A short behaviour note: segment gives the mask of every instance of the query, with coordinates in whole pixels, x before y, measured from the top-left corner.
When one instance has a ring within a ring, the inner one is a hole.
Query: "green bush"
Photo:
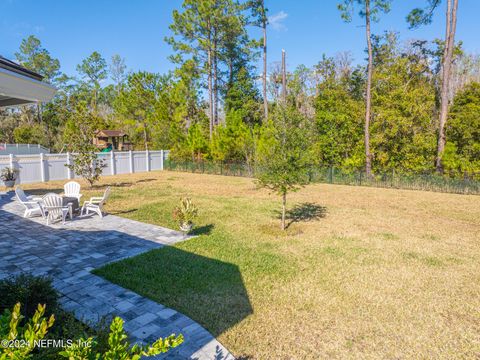
[[[2,280],[0,280],[0,313],[13,308],[17,303],[21,303],[21,315],[20,326],[31,319],[37,310],[39,304],[46,305],[45,311],[47,316],[54,315],[56,320],[46,336],[47,339],[77,339],[93,336],[97,339],[95,348],[99,351],[106,349],[108,342],[108,337],[109,329],[102,321],[94,330],[74,317],[73,314],[63,311],[58,304],[59,295],[52,285],[51,279],[44,277],[38,277],[28,274],[22,274],[17,276]],[[60,357],[59,353],[60,349],[53,347],[47,348],[36,349],[29,355],[36,360],[54,360]]]
[[[123,320],[117,316],[112,321],[108,338],[108,346],[106,350],[99,352],[94,346],[90,347],[83,346],[78,344],[74,344],[60,353],[62,356],[71,360],[91,359],[116,360],[120,359],[125,360],[139,360],[143,357],[153,356],[167,352],[183,343],[183,336],[173,334],[164,339],[160,338],[155,341],[152,345],[143,346],[136,344],[132,345],[129,343],[127,335],[123,328]],[[95,339],[91,337],[87,339],[82,338],[81,341],[82,344],[90,343],[95,344]]]
[[[182,343],[183,339],[182,335],[171,335],[164,339],[159,339],[150,346],[131,345],[127,339],[127,335],[123,329],[123,319],[116,317],[109,326],[103,319],[98,323],[94,329],[79,321],[70,313],[63,311],[58,305],[59,295],[53,287],[50,279],[45,277],[36,277],[32,275],[23,274],[0,281],[0,339],[15,340],[29,340],[32,344],[33,340],[48,339],[80,340],[84,343],[91,343],[92,347],[82,347],[77,344],[65,349],[54,347],[35,348],[31,346],[26,346],[19,348],[0,348],[0,360],[15,359],[53,360],[65,357],[75,360],[94,359],[114,360],[118,359],[133,360],[166,352]]]
[[[58,308],[58,294],[52,285],[51,279],[44,277],[37,277],[27,274],[22,274],[15,277],[0,280],[0,313],[7,309],[11,309],[16,303],[21,302],[21,314],[27,318],[32,318],[39,304],[46,305],[47,310],[47,315],[53,314]]]
[[[0,348],[0,360],[15,359],[20,360],[30,358],[30,354],[35,348],[35,341],[44,339],[48,331],[53,325],[55,319],[52,314],[47,320],[44,316],[45,312],[45,306],[39,305],[30,319],[21,327],[21,323],[24,317],[20,314],[21,303],[16,303],[13,307],[12,311],[6,308],[0,316],[0,337],[2,341]]]

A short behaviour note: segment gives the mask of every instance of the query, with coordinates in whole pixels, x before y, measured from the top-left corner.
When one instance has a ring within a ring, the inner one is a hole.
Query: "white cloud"
[[[274,30],[278,31],[282,31],[287,30],[287,27],[283,24],[284,20],[288,17],[288,14],[282,10],[282,11],[279,12],[268,17],[269,24]]]

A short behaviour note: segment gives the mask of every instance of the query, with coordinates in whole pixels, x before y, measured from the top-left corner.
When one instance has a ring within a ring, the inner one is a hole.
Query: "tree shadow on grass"
[[[286,227],[287,228],[294,223],[301,222],[307,222],[320,219],[325,217],[327,213],[327,208],[323,206],[313,203],[308,202],[304,202],[296,205],[291,209],[286,211],[286,218],[287,222]],[[281,211],[275,211],[278,218],[281,219]]]
[[[195,236],[204,235],[208,235],[212,232],[215,227],[215,225],[213,224],[208,224],[206,225],[205,225],[193,228],[193,230],[188,234],[191,235]]]
[[[135,209],[121,210],[111,211],[110,214],[114,215],[118,215],[132,213],[138,211],[138,209],[137,208],[133,208]]]

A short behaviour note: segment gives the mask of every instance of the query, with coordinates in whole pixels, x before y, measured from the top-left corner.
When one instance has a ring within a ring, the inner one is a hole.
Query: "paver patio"
[[[205,329],[188,317],[173,310],[112,283],[91,273],[91,270],[110,262],[137,255],[150,250],[185,240],[183,234],[164,228],[111,215],[101,219],[97,216],[77,218],[64,224],[58,223],[48,226],[42,218],[23,219],[23,206],[13,199],[13,191],[0,197],[0,279],[26,271],[36,275],[49,275],[53,280],[53,284],[62,296],[61,303],[64,309],[73,312],[78,319],[95,323],[102,317],[121,316],[125,322],[125,328],[131,336],[133,341],[150,342],[173,333],[184,335],[184,344],[157,359],[234,359],[227,349],[222,345]]]

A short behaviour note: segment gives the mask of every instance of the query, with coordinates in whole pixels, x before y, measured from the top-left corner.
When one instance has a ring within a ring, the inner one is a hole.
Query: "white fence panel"
[[[145,152],[134,151],[133,153],[132,151],[133,159],[133,172],[143,172],[147,171],[146,164],[146,156]]]
[[[56,180],[65,180],[69,179],[69,175],[73,178],[78,178],[78,175],[72,173],[66,165],[68,162],[68,154],[42,154],[20,155],[0,155],[0,172],[3,168],[12,166],[20,171],[17,178],[17,184]],[[164,159],[168,157],[168,151],[149,151],[148,152],[142,151],[106,153],[97,153],[98,158],[103,159],[107,166],[103,169],[103,176],[136,172],[143,172],[153,170],[163,170]],[[75,155],[71,153],[70,160],[72,161]]]
[[[112,174],[112,170],[111,157],[110,153],[97,153],[97,159],[102,160],[104,160],[104,164],[107,166],[103,169],[102,174],[103,175],[110,175]]]
[[[68,169],[66,165],[67,163],[67,154],[44,154],[45,181],[56,180],[61,180],[68,179]],[[40,171],[36,181],[42,181]],[[40,156],[38,156],[37,161],[40,162]]]
[[[41,180],[41,163],[38,155],[20,155],[16,156],[16,160],[14,163],[15,168],[19,170],[18,177],[18,182],[24,183],[28,183],[37,182],[40,177]]]
[[[150,154],[150,170],[161,170],[163,167],[163,151],[151,151]]]
[[[129,173],[130,171],[130,153],[128,152],[116,152],[115,155],[115,162],[116,174],[122,174]]]

